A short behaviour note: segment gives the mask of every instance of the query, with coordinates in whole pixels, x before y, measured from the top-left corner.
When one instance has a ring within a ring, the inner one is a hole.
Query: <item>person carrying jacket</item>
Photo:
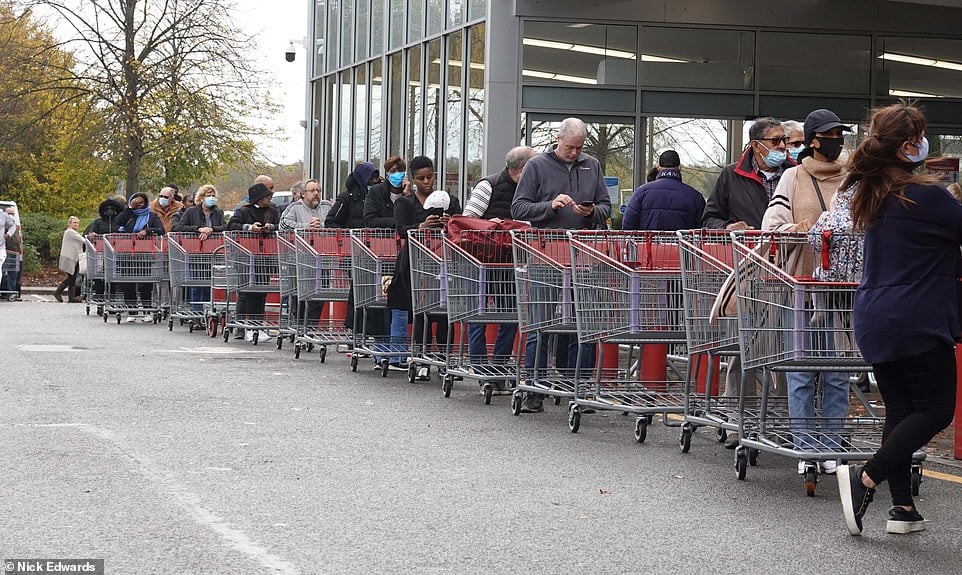
[[[756,120],[749,129],[750,142],[738,162],[728,166],[722,170],[706,203],[702,223],[705,228],[734,230],[761,229],[762,217],[784,171],[796,164],[786,156],[787,139],[780,123],[773,118],[767,117]]]
[[[832,111],[824,109],[813,110],[806,118],[803,127],[805,149],[799,154],[800,164],[784,171],[762,220],[762,230],[806,233],[834,201],[837,189],[845,177],[844,165],[838,160],[844,144],[843,131],[849,130]],[[820,371],[820,385],[822,394],[820,416],[825,421],[821,426],[822,434],[815,433],[815,378],[817,371],[786,372],[789,413],[794,445],[798,451],[838,450],[840,446],[839,430],[848,411],[849,373],[832,371]],[[804,345],[828,351],[835,350],[834,337],[826,336],[836,318],[830,313],[826,319],[828,323],[816,328],[808,323],[812,316],[806,313],[804,330],[810,340]],[[790,258],[793,267],[784,270],[795,277],[812,277],[815,266],[813,251],[799,248],[797,257]],[[835,472],[838,462],[831,460],[820,461],[822,471],[830,474]],[[805,474],[807,461],[800,459],[797,466],[798,474]],[[792,325],[795,320],[791,312],[787,312],[786,325]]]
[[[365,200],[363,214],[363,226],[369,228],[394,228],[395,224],[394,213],[395,202],[400,198],[409,195],[411,192],[406,172],[406,162],[398,156],[391,156],[384,163],[386,179],[372,187]]]
[[[625,210],[622,226],[623,230],[661,230],[668,231],[694,229],[700,228],[706,200],[697,190],[682,182],[680,158],[675,150],[667,150],[660,155],[655,180],[639,187],[633,194]]]
[[[381,181],[378,170],[374,164],[369,162],[363,162],[358,164],[345,181],[346,190],[339,194],[324,223],[325,228],[345,228],[352,229],[365,227],[363,217],[366,196],[372,187]]]

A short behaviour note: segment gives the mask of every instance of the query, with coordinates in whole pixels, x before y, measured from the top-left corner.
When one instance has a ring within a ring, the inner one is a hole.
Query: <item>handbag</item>
[[[496,221],[459,215],[455,215],[450,217],[445,229],[447,237],[465,251],[483,263],[507,263],[513,261],[511,236],[508,232],[512,230],[523,230],[530,229],[531,225],[527,222],[516,220],[508,220]]]

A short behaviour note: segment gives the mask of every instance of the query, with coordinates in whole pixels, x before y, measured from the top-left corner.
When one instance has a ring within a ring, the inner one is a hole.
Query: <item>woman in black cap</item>
[[[265,234],[272,234],[276,232],[280,219],[280,215],[276,207],[271,203],[272,193],[263,183],[256,183],[248,189],[248,204],[236,210],[228,225],[228,230],[236,230]],[[265,311],[266,299],[266,293],[246,292],[242,291],[237,294],[236,309],[236,319],[263,319]],[[253,330],[248,330],[246,334],[243,329],[234,334],[234,339],[253,339]]]

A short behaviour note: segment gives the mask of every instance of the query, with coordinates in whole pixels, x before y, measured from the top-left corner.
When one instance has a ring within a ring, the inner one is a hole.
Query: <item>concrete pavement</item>
[[[29,302],[0,304],[0,348],[5,349],[0,390],[0,555],[6,558],[73,557],[104,558],[108,574],[375,573],[793,573],[805,570],[886,573],[961,573],[962,510],[956,469],[931,465],[950,480],[926,479],[918,505],[930,522],[926,532],[905,537],[884,534],[887,494],[880,491],[866,518],[866,537],[853,538],[845,531],[833,477],[823,477],[814,498],[806,497],[792,461],[763,454],[744,482],[735,480],[730,453],[713,441],[713,433],[698,433],[688,454],[679,453],[676,430],[653,424],[645,445],[633,442],[631,418],[601,413],[584,417],[580,434],[568,433],[564,409],[548,404],[546,413],[510,416],[507,396],[486,407],[475,389],[460,383],[446,400],[435,383],[409,385],[401,372],[383,379],[365,363],[353,374],[345,357],[332,353],[322,365],[313,354],[296,361],[290,349],[212,339],[176,326],[106,323],[83,314],[84,306]]]

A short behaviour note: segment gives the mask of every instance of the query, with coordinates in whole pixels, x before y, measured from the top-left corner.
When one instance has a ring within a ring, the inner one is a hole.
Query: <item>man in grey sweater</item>
[[[512,218],[529,221],[536,228],[581,229],[604,228],[611,211],[611,204],[599,160],[582,152],[588,132],[584,122],[577,118],[567,118],[562,122],[557,134],[557,142],[550,149],[528,160],[518,183],[511,209]],[[526,380],[529,384],[536,378],[535,369],[540,371],[547,367],[547,338],[532,333],[527,336],[525,352]],[[577,338],[559,333],[555,366],[560,370],[574,370],[579,351]],[[522,412],[534,413],[543,411],[543,394],[527,393],[522,406]],[[594,363],[594,345],[582,346],[582,367],[591,368]]]
[[[320,200],[320,186],[317,180],[312,179],[305,182],[301,199],[288,205],[281,217],[279,225],[279,230],[288,232],[300,229],[320,229],[324,227],[323,223],[331,206],[329,202]],[[296,310],[297,317],[304,317],[308,331],[314,331],[322,314],[323,307],[326,302],[318,301],[306,301],[306,305],[299,305],[295,296],[291,298],[291,307]],[[306,315],[302,315],[304,306],[306,309]]]

